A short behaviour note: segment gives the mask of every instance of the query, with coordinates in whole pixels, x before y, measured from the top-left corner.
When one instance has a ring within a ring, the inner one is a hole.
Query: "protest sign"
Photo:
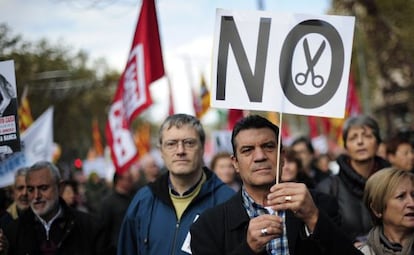
[[[9,154],[20,151],[20,137],[19,132],[18,117],[17,113],[18,109],[16,83],[14,65],[14,61],[10,60],[6,61],[1,61],[0,64],[0,156]]]
[[[4,160],[0,161],[0,187],[4,187],[10,185],[14,182],[14,172],[21,167],[27,167],[38,161],[52,161],[53,153],[53,107],[49,107],[33,124],[29,126],[27,130],[23,132],[21,137],[22,143],[22,151],[14,153],[10,155]]]
[[[218,9],[216,17],[216,25],[213,54],[213,62],[211,92],[211,105],[218,108],[272,111],[304,115],[309,115],[342,118],[344,115],[350,65],[355,18],[348,16],[318,15],[277,13],[258,11],[234,11]]]

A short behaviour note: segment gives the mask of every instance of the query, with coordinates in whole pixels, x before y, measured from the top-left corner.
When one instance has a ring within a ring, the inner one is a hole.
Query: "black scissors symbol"
[[[307,81],[309,74],[311,74],[312,84],[315,88],[319,88],[324,84],[324,80],[322,76],[320,75],[315,75],[314,71],[314,67],[318,61],[324,50],[326,45],[325,41],[322,42],[313,58],[311,58],[310,53],[309,45],[306,37],[303,42],[303,46],[306,59],[307,66],[308,68],[305,73],[299,72],[295,77],[295,82],[299,85],[304,85]]]

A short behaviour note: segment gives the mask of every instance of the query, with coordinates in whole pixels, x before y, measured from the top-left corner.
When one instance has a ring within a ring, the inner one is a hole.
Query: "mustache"
[[[255,165],[253,169],[253,171],[256,171],[264,169],[268,169],[275,170],[272,165],[266,164],[257,164],[259,165]]]

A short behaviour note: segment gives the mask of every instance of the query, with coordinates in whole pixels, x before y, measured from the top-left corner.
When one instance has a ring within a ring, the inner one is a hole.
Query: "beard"
[[[51,200],[43,199],[35,200],[31,203],[31,207],[34,213],[39,217],[46,221],[50,220],[54,215],[54,212],[57,212],[58,209],[59,197],[54,198],[56,199],[49,199]]]

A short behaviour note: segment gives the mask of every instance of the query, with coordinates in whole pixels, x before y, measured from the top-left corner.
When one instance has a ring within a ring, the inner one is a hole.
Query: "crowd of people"
[[[175,114],[166,118],[159,128],[158,142],[162,165],[150,153],[141,158],[139,164],[122,173],[115,173],[111,182],[107,182],[95,172],[84,178],[63,179],[59,168],[51,162],[38,162],[31,166],[16,171],[14,184],[11,188],[11,202],[0,207],[0,254],[106,254],[110,255],[141,254],[373,254],[414,254],[414,156],[412,140],[397,134],[383,142],[378,124],[372,117],[361,115],[348,118],[344,124],[342,134],[344,152],[333,159],[331,154],[318,153],[307,136],[301,136],[285,146],[279,139],[280,128],[260,115],[249,115],[238,121],[232,130],[231,143],[232,151],[219,151],[206,165],[204,148],[207,137],[202,124],[196,117],[185,114]],[[339,170],[333,171],[330,167],[333,162]],[[7,201],[3,189],[0,198]]]

